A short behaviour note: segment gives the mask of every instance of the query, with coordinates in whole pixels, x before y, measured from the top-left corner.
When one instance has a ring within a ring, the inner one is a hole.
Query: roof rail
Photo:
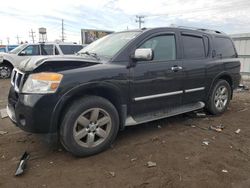
[[[214,30],[202,28],[193,27],[185,26],[178,26],[178,28],[189,29],[201,31],[214,33],[219,34],[224,34],[226,33],[216,30]]]

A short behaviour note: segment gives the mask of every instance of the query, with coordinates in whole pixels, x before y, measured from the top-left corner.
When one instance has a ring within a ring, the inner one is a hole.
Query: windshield
[[[114,33],[101,38],[92,43],[80,51],[78,52],[81,54],[95,54],[98,56],[103,56],[107,58],[111,58],[120,50],[130,41],[136,37],[136,36],[141,33],[138,31],[134,31],[132,32],[128,32]]]
[[[28,44],[23,44],[19,46],[10,51],[9,53],[13,54],[17,54],[18,53],[25,48]]]

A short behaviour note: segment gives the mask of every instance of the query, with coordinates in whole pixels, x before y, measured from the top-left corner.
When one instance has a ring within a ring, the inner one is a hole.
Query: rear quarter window
[[[62,53],[68,55],[66,54],[70,55],[68,54],[74,54],[80,51],[83,47],[82,45],[59,45],[60,49],[61,49]]]
[[[236,56],[236,52],[235,50],[232,42],[231,39],[227,38],[217,37],[214,40],[214,47],[216,52],[216,56],[218,57],[225,58],[235,57]]]

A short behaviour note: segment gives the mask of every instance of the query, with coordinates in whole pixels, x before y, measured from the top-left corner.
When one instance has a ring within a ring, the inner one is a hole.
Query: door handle
[[[173,65],[175,66],[171,67],[171,70],[175,72],[176,72],[183,69],[181,66]]]

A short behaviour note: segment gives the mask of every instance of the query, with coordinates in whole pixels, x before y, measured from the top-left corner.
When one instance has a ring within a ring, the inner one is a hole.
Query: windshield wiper
[[[100,59],[96,53],[88,52],[89,51],[85,51],[78,54],[85,54],[89,56],[93,57],[98,60],[100,60]]]

